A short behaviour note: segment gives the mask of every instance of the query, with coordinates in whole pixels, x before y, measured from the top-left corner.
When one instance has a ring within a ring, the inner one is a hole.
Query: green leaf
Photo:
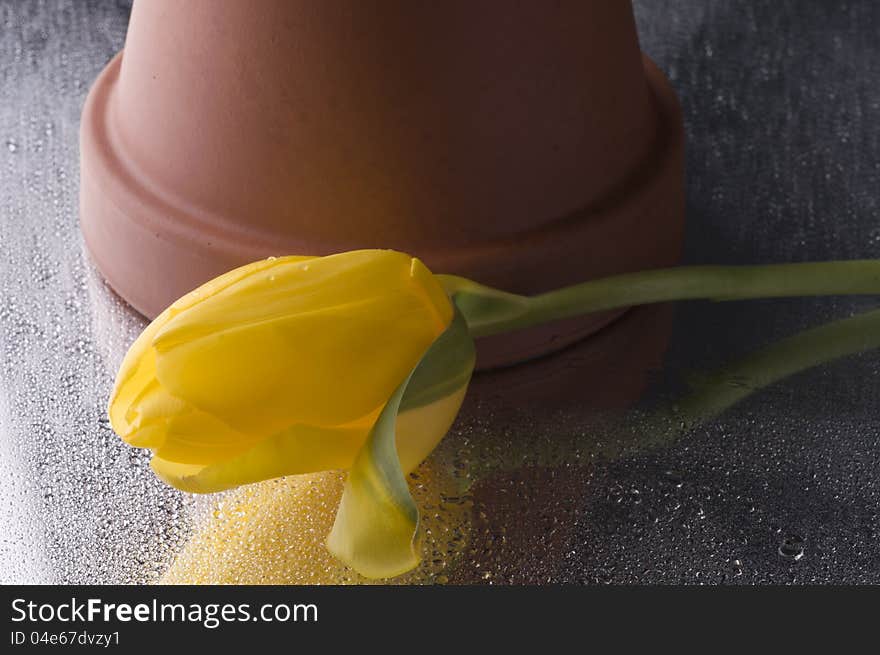
[[[452,324],[437,339],[426,352],[414,370],[412,374],[401,402],[401,411],[406,411],[430,404],[453,393],[469,383],[474,366],[475,358],[475,345],[470,337],[465,319],[457,309]]]
[[[398,415],[402,412],[423,412],[433,424],[418,426],[422,430],[434,433],[435,441],[443,437],[457,412],[463,390],[469,382],[475,359],[475,350],[463,317],[458,311],[449,327],[431,346],[414,369],[400,385],[385,405],[350,470],[335,521],[327,542],[328,549],[338,558],[367,578],[393,577],[414,568],[420,560],[419,529],[419,512],[409,490],[401,463],[404,454],[398,452],[397,433]],[[438,407],[443,409],[440,416],[430,410]],[[458,402],[448,403],[450,398],[458,398]]]

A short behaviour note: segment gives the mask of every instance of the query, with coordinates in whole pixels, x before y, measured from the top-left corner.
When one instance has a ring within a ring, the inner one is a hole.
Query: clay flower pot
[[[677,100],[661,72],[640,52],[629,0],[562,0],[558,2],[449,1],[444,3],[264,0],[257,6],[243,0],[135,1],[124,51],[110,61],[95,83],[84,107],[81,136],[81,224],[88,248],[114,290],[149,318],[190,289],[233,267],[270,255],[321,254],[367,247],[393,248],[415,254],[436,272],[455,273],[514,292],[535,293],[597,276],[672,264],[678,256],[683,217],[682,126]],[[480,350],[483,367],[518,361],[563,346],[604,326],[616,313],[565,321],[521,334],[494,338]]]

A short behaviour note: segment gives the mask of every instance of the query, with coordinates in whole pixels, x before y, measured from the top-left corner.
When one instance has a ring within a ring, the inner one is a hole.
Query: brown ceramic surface
[[[110,284],[139,311],[151,317],[189,289],[231,268],[262,257],[296,253],[321,254],[362,247],[391,247],[418,255],[435,271],[461,274],[511,291],[533,293],[605,274],[672,264],[678,256],[683,216],[681,119],[675,97],[661,73],[639,52],[630,2],[479,2],[417,3],[387,0],[376,5],[340,0],[319,3],[264,0],[256,12],[250,2],[139,0],[134,5],[125,51],[109,63],[90,92],[82,118],[81,224],[89,249]],[[559,348],[604,326],[614,316],[603,314],[481,343],[481,367],[498,366]]]

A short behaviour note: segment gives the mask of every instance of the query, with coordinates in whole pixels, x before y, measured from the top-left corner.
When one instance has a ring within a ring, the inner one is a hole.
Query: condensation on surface
[[[701,424],[679,424],[674,405],[697,375],[798,330],[873,307],[877,299],[803,300],[677,306],[664,366],[648,375],[648,390],[636,411],[599,411],[592,390],[645,372],[595,370],[573,350],[562,360],[585,376],[569,384],[567,405],[505,401],[506,394],[478,380],[455,429],[410,481],[422,514],[423,563],[397,582],[456,583],[733,583],[880,582],[880,409],[877,390],[878,355],[872,351],[836,361],[755,392],[717,419]],[[77,583],[227,582],[364,582],[329,557],[323,547],[341,485],[338,473],[283,479],[198,499],[158,482],[148,467],[148,453],[125,446],[110,430],[104,409],[116,366],[145,323],[107,288],[84,254],[77,218],[79,112],[89,84],[123,42],[128,3],[0,2],[0,296],[0,582]],[[670,76],[683,101],[688,134],[688,224],[685,257],[691,263],[746,263],[877,256],[879,252],[880,94],[873,81],[880,78],[880,5],[869,0],[837,6],[789,1],[741,2],[636,2],[643,46]],[[629,350],[660,327],[652,322]]]

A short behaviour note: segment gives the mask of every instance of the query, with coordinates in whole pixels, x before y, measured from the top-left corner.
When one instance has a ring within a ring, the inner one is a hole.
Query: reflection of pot
[[[464,423],[484,424],[490,416],[488,434],[471,435],[471,440],[480,443],[471,465],[480,470],[470,495],[474,506],[469,533],[471,558],[460,563],[449,577],[452,583],[540,584],[559,580],[570,552],[576,549],[578,522],[584,519],[583,502],[590,492],[591,466],[589,453],[614,451],[617,443],[628,444],[629,432],[619,429],[620,412],[642,397],[652,374],[660,369],[672,329],[673,306],[664,304],[634,308],[595,335],[556,353],[523,365],[482,372],[472,379],[472,398],[480,401],[467,403],[463,409]],[[499,465],[507,457],[511,466]]]
[[[581,465],[561,468],[525,467],[488,478],[476,484],[472,493],[473,510],[469,533],[471,559],[464,558],[453,570],[448,580],[454,584],[545,584],[558,581],[567,556],[576,548],[577,522],[583,515],[584,496],[589,487],[590,468]]]
[[[81,139],[82,172],[81,219],[84,236],[100,269],[116,290],[142,313],[152,316],[187,290],[234,266],[266,256],[293,253],[319,254],[361,247],[390,247],[418,254],[436,271],[462,274],[516,292],[533,293],[595,276],[673,263],[678,253],[682,223],[682,125],[674,94],[658,70],[639,51],[630,3],[599,1],[442,3],[264,0],[256,12],[248,1],[135,1],[124,53],[114,58],[96,81],[84,108]],[[608,321],[599,315],[496,343],[490,365],[508,362],[565,345]]]
[[[616,410],[628,407],[640,398],[655,371],[660,370],[672,330],[673,307],[669,303],[633,308],[594,335],[561,351],[519,366],[511,366],[482,372],[475,376],[471,384],[471,395],[485,401],[482,409],[513,424],[517,423],[516,414],[531,415],[556,410],[578,410],[590,413],[600,410]]]

